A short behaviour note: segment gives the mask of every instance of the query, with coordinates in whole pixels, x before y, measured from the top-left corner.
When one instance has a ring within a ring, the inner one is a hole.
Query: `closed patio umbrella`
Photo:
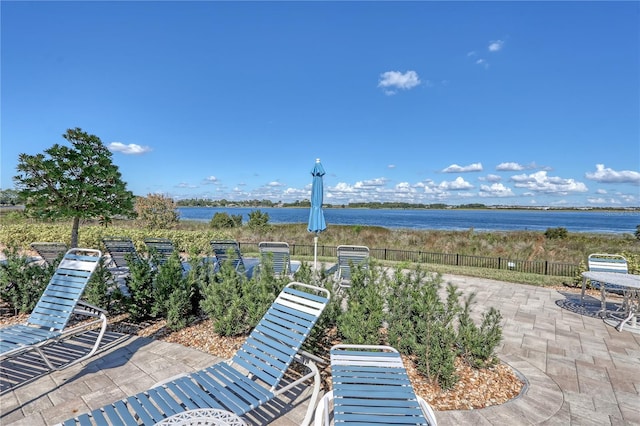
[[[326,225],[322,208],[323,200],[323,177],[325,173],[324,169],[319,159],[316,159],[314,167],[311,172],[312,176],[311,205],[308,224],[308,231],[314,233],[314,269],[317,269],[317,250],[318,234],[326,229]]]

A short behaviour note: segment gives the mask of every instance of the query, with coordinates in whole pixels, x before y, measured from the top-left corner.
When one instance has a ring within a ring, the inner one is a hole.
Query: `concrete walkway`
[[[504,319],[503,340],[498,351],[501,359],[512,366],[526,379],[527,387],[521,396],[503,405],[477,410],[435,412],[440,426],[465,424],[522,425],[538,424],[558,425],[640,425],[640,335],[627,331],[619,332],[595,316],[600,301],[588,296],[585,308],[579,304],[579,294],[529,286],[468,277],[445,275],[445,280],[454,283],[465,293],[473,291],[477,294],[476,316],[492,305],[500,310]],[[0,396],[1,425],[26,425],[33,426],[51,424],[146,389],[169,377],[203,368],[219,360],[211,355],[175,344],[135,337],[111,335],[111,348],[89,361],[58,372],[40,374],[26,383],[6,391]],[[309,404],[309,389],[294,389],[287,397],[246,418],[249,424],[299,425]]]

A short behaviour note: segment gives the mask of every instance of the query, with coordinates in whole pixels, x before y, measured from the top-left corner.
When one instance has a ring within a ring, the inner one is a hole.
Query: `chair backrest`
[[[350,279],[351,275],[351,266],[366,265],[369,259],[369,248],[365,246],[345,245],[341,245],[337,247],[338,266],[341,279]]]
[[[624,256],[615,254],[605,254],[595,253],[588,256],[588,267],[589,271],[606,272],[628,273],[628,262]]]
[[[47,264],[52,265],[58,260],[67,252],[68,248],[66,244],[59,242],[35,242],[30,245],[32,249],[38,253],[38,254]]]
[[[435,415],[429,406],[415,394],[401,357],[397,350],[388,346],[348,345],[336,345],[330,350],[331,366],[331,374],[333,386],[334,424],[391,424],[436,425]]]
[[[252,331],[245,342],[238,350],[232,359],[232,362],[246,369],[249,373],[263,381],[274,390],[277,386],[326,306],[330,298],[330,292],[323,288],[297,282],[291,282],[285,287],[260,321]]]
[[[210,243],[219,266],[226,262],[231,262],[234,268],[239,271],[244,271],[245,269],[244,260],[237,241],[233,240],[212,240]]]
[[[156,256],[159,263],[164,264],[173,253],[175,249],[172,241],[168,239],[164,238],[147,238],[143,240],[145,244],[151,253]]]
[[[260,242],[258,246],[261,256],[261,260],[264,262],[266,258],[270,258],[274,273],[277,276],[287,275],[291,270],[290,261],[290,251],[288,243],[284,242]]]
[[[130,238],[124,237],[105,237],[102,241],[115,267],[122,268],[128,267],[127,260],[128,255],[134,256],[134,258],[138,256],[134,243]]]
[[[64,329],[69,321],[76,306],[91,276],[99,263],[102,253],[98,250],[79,248],[69,249],[64,256],[34,309],[27,320],[27,324],[38,326],[53,331],[60,331]]]

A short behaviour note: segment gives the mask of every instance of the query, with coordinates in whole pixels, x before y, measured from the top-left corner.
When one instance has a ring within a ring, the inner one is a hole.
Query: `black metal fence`
[[[489,257],[419,251],[378,248],[370,249],[370,256],[376,259],[388,261],[448,265],[510,270],[527,273],[553,276],[574,277],[579,274],[579,265],[573,264],[544,261],[529,261],[498,257]],[[291,256],[314,256],[314,246],[309,244],[290,244]],[[317,250],[318,257],[337,257],[337,246],[318,245]],[[258,252],[257,243],[240,243],[242,252]]]

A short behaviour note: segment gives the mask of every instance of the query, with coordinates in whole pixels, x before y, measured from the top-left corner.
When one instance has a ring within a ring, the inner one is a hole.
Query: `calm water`
[[[553,211],[533,210],[411,210],[389,209],[324,209],[327,224],[380,226],[390,228],[452,230],[467,230],[471,228],[478,231],[511,230],[529,230],[544,231],[549,228],[564,227],[570,232],[609,233],[634,233],[640,222],[640,212]],[[231,215],[242,215],[244,224],[248,221],[248,214],[258,208],[234,208],[182,207],[178,209],[181,219],[190,220],[210,221],[216,212],[225,212]],[[261,212],[268,213],[270,223],[308,223],[309,208],[260,208]]]

